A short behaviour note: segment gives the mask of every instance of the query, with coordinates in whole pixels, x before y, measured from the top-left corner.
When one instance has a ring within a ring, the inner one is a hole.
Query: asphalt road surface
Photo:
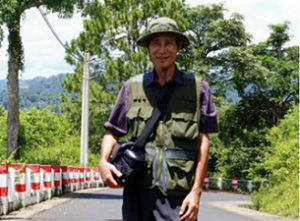
[[[29,220],[36,221],[79,221],[122,221],[121,211],[122,201],[122,189],[106,189],[104,190],[99,190],[95,192],[87,193],[74,193],[69,200],[59,205],[45,211],[39,213],[31,217]],[[231,202],[236,202],[249,201],[248,196],[239,194],[218,192],[205,192],[202,196],[198,219],[200,221],[255,221],[260,219],[253,219],[253,217],[246,216],[233,212],[235,211],[234,207],[231,212],[218,207],[218,205],[224,205],[229,206]]]

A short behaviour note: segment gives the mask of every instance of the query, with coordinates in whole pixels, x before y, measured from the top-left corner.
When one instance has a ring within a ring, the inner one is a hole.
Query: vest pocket
[[[186,159],[170,159],[166,158],[168,168],[167,173],[167,177],[166,184],[167,190],[176,191],[189,191],[193,185],[195,169],[194,168],[194,160]]]
[[[130,107],[127,113],[127,117],[129,122],[129,125],[132,131],[132,136],[136,138],[137,137],[141,134],[142,131],[145,126],[148,119],[152,116],[153,108],[154,107],[144,106],[146,107],[137,106],[134,106]],[[151,133],[150,136],[148,137],[151,137]]]
[[[172,136],[179,138],[183,138],[185,139],[192,140],[196,139],[199,134],[197,118],[196,118],[194,113],[180,112],[182,113],[172,113],[171,118],[171,130]]]

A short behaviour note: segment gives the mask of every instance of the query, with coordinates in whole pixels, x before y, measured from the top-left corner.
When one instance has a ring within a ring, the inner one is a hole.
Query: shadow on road
[[[29,219],[27,218],[17,218],[19,217],[15,218],[14,217],[10,218],[1,218],[0,216],[0,220],[8,221],[9,220],[15,221],[16,220],[23,220],[27,221]]]
[[[105,219],[105,221],[121,221],[123,220],[117,219]]]
[[[122,195],[111,194],[105,193],[73,193],[71,197],[72,198],[76,198],[93,199],[101,199],[114,200],[118,200],[122,199]],[[113,221],[115,220],[110,220]]]

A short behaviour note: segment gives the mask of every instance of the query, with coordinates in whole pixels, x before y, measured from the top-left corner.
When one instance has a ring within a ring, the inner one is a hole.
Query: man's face
[[[158,34],[153,36],[150,41],[148,49],[149,49],[150,58],[156,68],[164,70],[166,70],[173,66],[174,66],[177,52],[178,52],[179,48],[176,42],[176,38],[174,35],[167,33],[161,33],[163,34]]]

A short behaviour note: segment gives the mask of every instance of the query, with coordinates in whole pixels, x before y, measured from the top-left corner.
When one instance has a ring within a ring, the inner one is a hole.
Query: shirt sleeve
[[[114,106],[111,112],[109,119],[104,124],[105,129],[108,130],[118,137],[122,137],[126,135],[128,133],[128,129],[126,115],[128,109],[129,99],[130,82],[129,80],[125,82],[118,95],[118,97]]]
[[[217,111],[212,99],[210,88],[208,83],[204,81],[202,81],[200,98],[201,118],[200,116],[199,132],[202,133],[217,133],[218,131],[217,115]]]

